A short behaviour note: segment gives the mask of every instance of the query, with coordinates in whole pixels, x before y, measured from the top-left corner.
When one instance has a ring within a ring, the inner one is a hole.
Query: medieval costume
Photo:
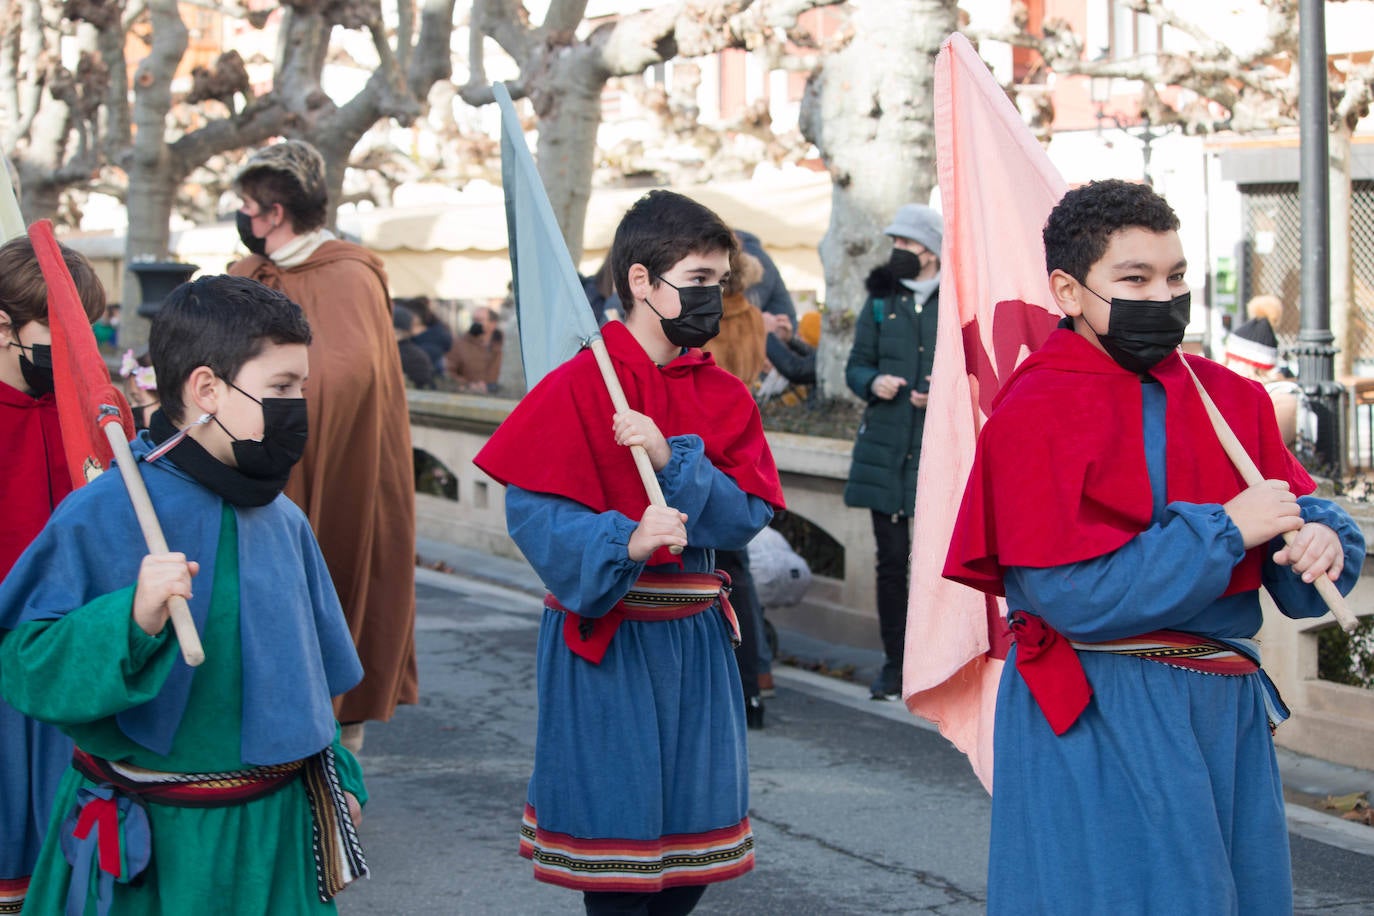
[[[131,444],[171,548],[201,563],[190,608],[207,651],[205,664],[193,670],[182,661],[170,626],[149,637],[130,614],[142,557],[140,530],[120,473],[106,473],[67,498],[0,588],[0,688],[19,711],[61,726],[78,745],[61,783],[24,912],[41,914],[202,912],[296,914],[333,912],[332,893],[365,870],[342,792],[364,797],[357,761],[339,746],[330,698],[356,684],[362,672],[323,560],[302,512],[280,496],[258,507],[233,506],[178,467],[179,450],[201,448],[189,439],[151,465],[144,460],[153,446],[147,434]]]
[[[46,829],[49,809],[60,777],[71,757],[72,741],[54,726],[24,716],[0,698],[0,914],[19,912]],[[42,529],[57,504],[71,491],[71,479],[66,465],[55,398],[51,392],[37,398],[0,381],[0,441],[7,443],[5,473],[0,475],[0,505],[5,506],[5,522],[0,527],[0,581],[5,578],[25,548]]]
[[[343,723],[390,719],[397,704],[417,703],[418,686],[414,644],[414,588],[415,526],[413,459],[404,382],[392,326],[386,279],[380,259],[367,250],[321,231],[300,237],[268,257],[253,255],[230,266],[229,274],[249,277],[281,291],[303,308],[312,330],[308,408],[309,436],[304,455],[283,492],[306,513],[328,565],[366,674],[362,683],[343,697],[337,712]]]
[[[753,837],[749,826],[745,719],[732,643],[733,617],[714,571],[713,548],[741,550],[784,501],[754,402],[741,384],[694,347],[660,368],[622,324],[608,321],[603,337],[631,408],[650,416],[668,441],[672,456],[658,475],[667,504],[686,514],[688,545],[678,557],[661,548],[644,564],[628,558],[627,545],[648,502],[629,449],[617,445],[611,432],[612,404],[589,350],[550,373],[518,406],[474,460],[477,465],[504,485],[510,533],[549,589],[538,646],[538,735],[522,830],[521,853],[533,860],[537,879],[586,891],[650,892],[727,880],[753,868]],[[558,443],[553,449],[533,449],[535,443]]]
[[[991,913],[1143,912],[1288,913],[1292,905],[1291,872],[1281,785],[1269,728],[1287,714],[1260,665],[1255,636],[1263,620],[1256,591],[1262,583],[1289,617],[1317,617],[1326,611],[1314,588],[1271,559],[1281,542],[1245,551],[1240,533],[1222,506],[1247,486],[1225,455],[1178,353],[1167,356],[1143,380],[1075,333],[1062,327],[1010,377],[981,436],[944,574],[992,594],[1006,594],[1015,642],[1001,680],[996,709],[989,909]],[[1264,390],[1207,360],[1188,357],[1193,369],[1267,479],[1287,480],[1296,494],[1311,493],[1313,482],[1283,446]],[[1340,590],[1353,588],[1365,550],[1359,528],[1333,503],[1302,495],[1302,518],[1333,528],[1346,548]]]

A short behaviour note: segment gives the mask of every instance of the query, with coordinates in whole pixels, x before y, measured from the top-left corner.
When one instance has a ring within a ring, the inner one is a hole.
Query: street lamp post
[[[1301,327],[1294,353],[1298,359],[1298,380],[1317,419],[1316,458],[1338,476],[1343,472],[1345,461],[1341,423],[1344,388],[1334,378],[1334,337],[1330,328],[1330,257],[1327,62],[1324,19],[1324,0],[1299,0],[1300,79],[1299,84],[1300,129],[1301,271]]]

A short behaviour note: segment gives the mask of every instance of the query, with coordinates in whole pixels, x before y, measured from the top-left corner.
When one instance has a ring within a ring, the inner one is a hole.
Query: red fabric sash
[[[94,798],[82,808],[73,834],[78,839],[86,839],[93,828],[97,830],[98,838],[98,858],[100,869],[118,878],[121,872],[120,836],[118,818],[118,804],[112,799]]]
[[[1069,642],[1037,616],[1018,611],[1010,614],[1009,623],[1017,645],[1016,667],[1056,735],[1062,735],[1078,719],[1092,697],[1092,690],[1077,654]]]
[[[584,617],[568,610],[550,593],[545,596],[544,607],[566,614],[562,631],[565,643],[572,652],[594,664],[600,664],[621,622],[625,620],[660,621],[692,616],[719,604],[731,631],[732,644],[739,645],[739,623],[728,597],[730,579],[723,571],[710,574],[676,574],[646,573],[641,575],[629,592],[602,617]]]

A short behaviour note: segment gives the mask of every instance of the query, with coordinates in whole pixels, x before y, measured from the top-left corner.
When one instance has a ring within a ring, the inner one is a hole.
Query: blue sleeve
[[[1111,553],[1085,561],[1046,568],[1011,567],[1006,570],[1009,601],[1014,593],[1024,599],[1024,609],[1043,617],[1050,626],[1071,638],[1089,642],[1107,641],[1174,626],[1197,615],[1198,609],[1218,599],[1227,589],[1235,566],[1244,555],[1242,535],[1220,505],[1176,502],[1167,506],[1163,520]]]
[[[1335,583],[1341,594],[1348,594],[1354,587],[1358,579],[1365,554],[1365,540],[1361,529],[1342,508],[1327,500],[1305,495],[1298,500],[1305,522],[1322,524],[1332,529],[1339,537],[1344,551],[1344,565],[1341,575]],[[1317,617],[1327,613],[1327,608],[1313,585],[1305,582],[1289,567],[1276,565],[1271,558],[1283,546],[1282,538],[1276,538],[1270,545],[1262,573],[1264,585],[1281,611],[1287,616],[1295,618]]]
[[[790,382],[797,384],[814,384],[816,380],[816,358],[815,351],[802,342],[794,340],[785,342],[773,334],[767,334],[765,344],[765,352],[768,360],[778,372]]]
[[[506,514],[509,533],[550,592],[568,609],[583,616],[601,617],[627,592],[644,568],[644,564],[633,561],[628,554],[628,541],[638,522],[617,511],[598,513],[573,500],[509,486],[506,491]]]
[[[687,534],[689,546],[733,551],[745,549],[750,541],[773,517],[772,507],[761,498],[745,493],[729,476],[715,468],[706,455],[703,440],[694,434],[668,438],[671,454],[669,462],[658,474],[667,504],[687,515]]]

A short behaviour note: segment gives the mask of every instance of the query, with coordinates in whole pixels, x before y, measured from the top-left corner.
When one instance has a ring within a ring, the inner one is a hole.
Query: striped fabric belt
[[[244,804],[268,796],[298,778],[302,780],[311,811],[313,850],[320,901],[327,902],[353,881],[369,873],[338,775],[332,746],[303,760],[227,772],[191,774],[156,771],[99,758],[76,748],[72,767],[97,786],[79,790],[77,804],[63,824],[63,850],[73,867],[73,880],[69,895],[69,909],[75,901],[79,913],[86,898],[93,864],[98,862],[97,910],[102,914],[108,911],[113,881],[128,882],[147,866],[151,854],[150,829],[144,805],[148,803],[180,807],[225,807]]]
[[[0,914],[10,916],[21,912],[29,884],[29,876],[12,878],[0,878]]]
[[[740,637],[738,620],[729,601],[730,576],[719,570],[714,573],[682,573],[678,574],[646,573],[640,576],[628,592],[602,617],[586,617],[570,611],[551,594],[545,596],[544,607],[566,614],[563,629],[564,639],[570,650],[594,664],[601,662],[622,620],[659,621],[689,617],[718,605],[730,629],[732,646],[738,646]]]
[[[125,794],[137,797],[144,801],[179,807],[224,807],[249,802],[273,793],[299,776],[306,764],[305,760],[222,773],[186,774],[151,770],[96,757],[77,748],[73,754],[73,768],[93,782],[114,786]]]
[[[1077,652],[1093,652],[1136,657],[1199,673],[1226,676],[1259,674],[1271,730],[1291,715],[1276,688],[1260,666],[1257,642],[1248,639],[1220,640],[1180,631],[1159,630],[1127,638],[1095,643],[1071,641],[1054,630],[1038,616],[1016,610],[1008,619],[1017,644],[1017,668],[1056,734],[1063,734],[1086,708],[1092,692]]]
[[[1260,669],[1257,648],[1252,640],[1236,640],[1234,644],[1179,631],[1159,630],[1133,637],[1098,643],[1069,642],[1078,651],[1098,652],[1139,657],[1176,667],[1211,674],[1237,676],[1254,673]]]

